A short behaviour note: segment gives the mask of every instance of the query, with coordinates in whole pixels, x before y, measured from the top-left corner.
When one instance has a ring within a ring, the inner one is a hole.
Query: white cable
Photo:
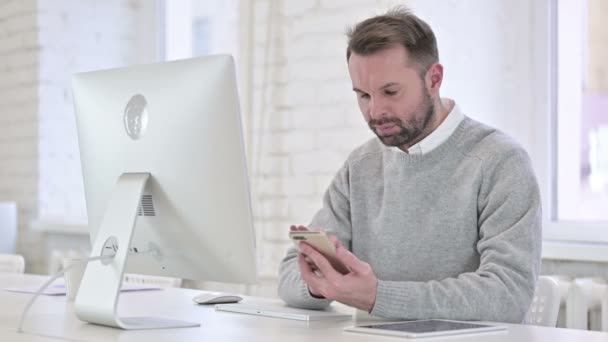
[[[115,255],[105,255],[103,256],[92,257],[75,260],[74,259],[75,263],[69,265],[52,276],[48,281],[44,283],[36,293],[30,299],[22,313],[20,317],[18,326],[17,331],[19,333],[24,333],[22,328],[24,321],[25,317],[27,313],[39,295],[42,294],[45,289],[54,282],[57,278],[61,277],[64,273],[76,266],[79,266],[83,263],[88,263],[92,261],[101,260],[109,260],[113,259]]]

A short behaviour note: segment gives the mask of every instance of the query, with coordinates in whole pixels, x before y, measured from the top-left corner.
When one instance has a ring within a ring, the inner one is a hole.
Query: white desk
[[[201,291],[182,289],[171,289],[162,291],[128,293],[121,295],[119,312],[129,315],[156,315],[186,320],[201,321],[201,326],[196,328],[138,331],[126,331],[83,323],[74,316],[73,302],[67,302],[64,296],[41,296],[34,305],[28,315],[24,328],[27,334],[16,334],[16,328],[20,314],[31,295],[0,290],[0,341],[27,341],[54,342],[62,340],[81,341],[144,341],[148,342],[159,341],[247,341],[251,342],[264,341],[330,341],[334,342],[347,341],[363,342],[368,341],[393,341],[400,340],[393,337],[348,333],[342,331],[343,327],[353,325],[354,321],[330,322],[306,322],[216,311],[210,306],[198,306],[191,301],[192,297]],[[547,342],[572,341],[589,342],[608,341],[608,334],[597,332],[518,325],[509,325],[507,332],[444,338],[423,339],[424,341],[499,342]],[[46,277],[30,275],[13,275],[0,273],[0,288],[42,284]],[[264,302],[273,300],[249,297],[244,301],[253,302]]]

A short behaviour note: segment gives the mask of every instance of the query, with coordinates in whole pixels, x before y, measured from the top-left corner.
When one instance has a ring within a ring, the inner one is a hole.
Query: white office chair
[[[23,256],[15,254],[0,254],[0,272],[11,273],[24,273],[25,263]]]
[[[124,277],[124,281],[131,284],[152,285],[164,288],[181,287],[182,280],[179,278],[164,277],[158,276],[153,276],[137,274],[133,274],[127,273]]]
[[[525,324],[553,327],[557,326],[556,325],[561,302],[560,288],[558,282],[553,277],[547,276],[540,276],[537,282],[533,301],[526,315]]]

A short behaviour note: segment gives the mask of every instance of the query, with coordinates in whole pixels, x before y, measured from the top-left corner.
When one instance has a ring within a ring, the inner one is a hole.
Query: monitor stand
[[[119,178],[113,191],[105,213],[94,241],[91,256],[115,254],[113,259],[106,261],[92,261],[87,266],[75,302],[75,310],[78,318],[86,322],[129,330],[192,327],[199,327],[200,323],[181,321],[155,317],[119,317],[117,313],[118,302],[127,260],[135,226],[141,196],[147,182],[150,177],[150,173],[124,173]]]

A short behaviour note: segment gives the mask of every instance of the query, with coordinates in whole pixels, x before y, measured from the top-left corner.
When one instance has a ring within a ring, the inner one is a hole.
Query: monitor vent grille
[[[141,198],[140,203],[138,210],[138,216],[156,216],[154,205],[152,198],[152,195],[147,194],[143,194]]]

